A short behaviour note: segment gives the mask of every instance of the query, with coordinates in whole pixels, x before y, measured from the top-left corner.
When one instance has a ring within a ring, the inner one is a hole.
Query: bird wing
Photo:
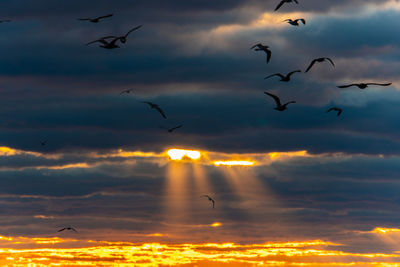
[[[167,118],[165,114],[162,109],[158,106],[155,107],[160,114],[166,119]]]
[[[279,98],[280,97],[276,97],[278,96],[272,94],[268,92],[263,92],[273,98],[278,106],[281,106],[281,102]]]
[[[127,32],[125,35],[125,38],[132,32],[142,27],[142,25],[138,25],[140,26],[135,27]]]
[[[120,95],[124,93],[127,93],[131,90],[125,90],[121,92],[120,92],[119,96]]]
[[[392,84],[393,83],[367,83],[367,85],[375,85],[384,86],[388,86]]]
[[[286,106],[293,103],[296,103],[296,101],[290,101],[284,104],[284,106]]]
[[[277,5],[277,6],[274,11],[276,11],[283,5],[285,1],[283,0]]]
[[[338,112],[337,116],[340,116],[341,112],[342,114],[342,109],[338,108],[337,110]]]
[[[314,59],[310,64],[306,70],[305,72],[307,72],[312,68],[316,61],[316,59]]]
[[[72,227],[69,228],[77,233],[78,231]]]
[[[97,39],[99,40],[95,40],[86,44],[87,45],[89,45],[93,43],[99,42],[105,45],[106,45],[109,43],[103,39]]]
[[[250,49],[255,49],[253,48],[258,47],[262,45],[263,44],[259,43],[257,44],[252,46]]]
[[[64,228],[59,230],[56,232],[60,232],[65,230],[67,228]]]
[[[298,19],[305,25],[306,24],[306,20],[304,19]]]
[[[301,72],[301,70],[296,70],[294,71],[293,71],[287,74],[288,78],[289,77],[293,74],[297,72]]]
[[[182,127],[184,125],[179,125],[170,129],[171,131]]]
[[[265,79],[267,79],[274,76],[278,76],[282,78],[284,78],[284,76],[283,75],[279,73],[275,73],[275,74],[270,75],[264,78]]]
[[[351,84],[347,85],[337,86],[339,88],[347,88],[353,86],[358,86],[358,84]]]
[[[265,50],[265,51],[267,55],[267,63],[269,63],[272,55],[272,52],[269,50]]]
[[[334,68],[335,66],[334,62],[329,58],[327,58],[329,57],[323,58],[329,61],[332,65]]]
[[[211,202],[212,200],[213,208],[215,207],[215,201],[214,200],[210,198]]]
[[[330,111],[334,110],[334,108],[330,108],[325,112],[327,113],[332,112]]]
[[[102,16],[96,18],[98,19],[107,18],[113,16],[113,14],[109,14],[107,15]]]
[[[153,103],[146,101],[140,101],[141,103],[145,103],[151,106]]]

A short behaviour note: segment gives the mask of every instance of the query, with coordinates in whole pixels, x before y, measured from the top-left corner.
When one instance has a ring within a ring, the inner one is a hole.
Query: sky
[[[5,0],[0,2],[0,20],[12,20],[0,24],[0,230],[0,264],[7,266],[101,266],[277,266],[400,266],[400,123],[400,30],[396,27],[400,13],[400,0],[299,0],[299,4],[286,3],[277,11],[278,0],[197,0],[95,1]],[[140,25],[117,49],[103,49],[99,43],[87,44],[104,36],[120,36]],[[276,103],[263,92],[275,93],[285,102],[294,100],[283,113],[273,109]],[[342,90],[336,86],[362,82],[392,83],[388,86],[351,87]],[[290,82],[281,82],[277,77],[263,79],[276,72],[285,73],[298,69],[302,71],[293,75]],[[267,44],[272,52],[271,60],[267,65],[265,53],[250,48],[257,43]],[[303,73],[312,60],[320,57],[331,57],[335,67],[328,62],[316,63],[309,72]],[[305,18],[307,24],[296,27],[283,21],[289,19]],[[77,19],[113,14],[97,23]],[[166,114],[167,120],[157,111],[142,101],[157,103]],[[332,107],[340,107],[344,113],[325,112]],[[77,231],[57,231],[65,227],[74,227]],[[215,199],[215,209],[209,200],[203,194]],[[179,125],[183,126],[171,132],[166,130]],[[175,154],[170,149],[181,149]]]

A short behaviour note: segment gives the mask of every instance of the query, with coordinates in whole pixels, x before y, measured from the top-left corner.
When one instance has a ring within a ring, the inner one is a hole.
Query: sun
[[[169,149],[167,152],[167,153],[171,160],[181,160],[186,157],[192,160],[196,160],[200,158],[201,157],[201,153],[198,151],[194,150],[176,149]]]

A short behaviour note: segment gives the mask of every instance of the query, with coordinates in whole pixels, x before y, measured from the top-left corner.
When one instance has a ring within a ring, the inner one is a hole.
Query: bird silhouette
[[[60,232],[66,230],[71,230],[77,232],[77,230],[72,227],[65,227],[61,229],[56,232]]]
[[[285,21],[294,26],[298,26],[300,25],[299,22],[300,20],[303,24],[304,26],[306,23],[305,19],[301,18],[302,19],[291,20],[293,19],[288,19],[284,20],[285,23]]]
[[[43,141],[40,141],[41,145],[41,146],[45,146],[48,141],[47,139]]]
[[[293,71],[287,74],[286,76],[281,74],[282,73],[276,73],[268,76],[263,79],[267,79],[274,76],[278,76],[282,79],[280,81],[286,82],[290,81],[292,73],[293,74],[299,72],[301,72],[301,70],[297,70]]]
[[[161,108],[159,107],[160,106],[151,102],[145,101],[141,101],[141,103],[145,103],[148,104],[153,110],[153,108],[157,110],[165,119],[167,118],[165,114]]]
[[[342,112],[342,109],[337,107],[334,107],[330,108],[325,112],[328,113],[332,111],[337,111],[337,116],[340,116]]]
[[[365,89],[366,88],[370,85],[384,86],[388,86],[392,84],[393,83],[356,83],[352,84],[339,86],[336,87],[341,88],[347,88],[353,86],[355,86],[361,89]]]
[[[135,27],[128,31],[125,35],[119,36],[109,36],[103,37],[103,39],[106,38],[115,38],[121,41],[121,43],[126,43],[128,35],[132,32],[142,27],[144,25],[140,25],[136,27]]]
[[[125,93],[125,94],[129,94],[134,90],[132,89],[126,89],[128,90],[124,90],[119,93],[119,95],[121,95]]]
[[[199,197],[207,197],[210,202],[211,200],[213,208],[215,207],[215,202],[210,196],[206,195],[203,195]]]
[[[110,42],[105,39],[109,39],[112,37],[103,37],[103,38],[96,40],[93,41],[86,44],[87,45],[89,45],[98,42],[102,44],[98,46],[104,48],[106,49],[110,49],[119,48],[121,47],[116,44],[116,42],[120,39],[116,38],[115,38],[111,41]]]
[[[161,127],[160,128],[168,130],[166,131],[170,133],[173,132],[175,130],[180,128],[184,126],[183,125],[179,125],[171,128]]]
[[[102,19],[107,18],[113,16],[113,14],[109,14],[107,15],[101,16],[93,18],[80,18],[77,20],[84,21],[89,21],[93,23],[97,23]]]
[[[277,6],[274,11],[277,11],[282,5],[286,3],[290,3],[294,2],[294,3],[298,4],[298,1],[296,0],[282,0]]]
[[[313,67],[316,62],[321,63],[319,62],[328,61],[333,65],[331,66],[335,67],[334,63],[330,58],[326,57],[320,57],[322,58],[317,58],[313,60],[312,61],[308,67],[305,72],[307,72]]]
[[[259,44],[257,44],[251,47],[250,49],[254,49],[254,51],[263,51],[265,52],[267,57],[266,58],[267,63],[269,63],[269,62],[271,58],[272,53],[270,49],[269,51],[269,46],[262,45],[260,42]]]
[[[281,104],[280,98],[277,96],[268,92],[263,92],[274,99],[276,103],[277,107],[274,108],[274,109],[279,111],[283,111],[287,109],[287,105],[291,104],[292,103],[296,103],[296,101],[290,101],[284,104]]]

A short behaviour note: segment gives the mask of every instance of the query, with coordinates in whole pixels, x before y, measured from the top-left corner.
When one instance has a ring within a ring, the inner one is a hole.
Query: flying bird
[[[199,197],[207,197],[209,201],[211,201],[214,209],[215,205],[215,202],[210,196],[206,195],[203,195]]]
[[[153,110],[153,108],[156,109],[166,120],[167,118],[165,114],[161,108],[159,107],[160,106],[151,102],[145,101],[141,101],[141,103],[145,103],[149,105]]]
[[[86,44],[86,45],[90,45],[90,44],[98,42],[102,44],[98,46],[104,48],[106,49],[110,49],[119,48],[121,47],[116,44],[116,42],[120,39],[116,38],[115,38],[111,41],[107,41],[106,39],[112,38],[110,37],[103,37],[103,38],[96,40],[93,41]]]
[[[281,104],[281,102],[278,96],[275,95],[268,92],[263,92],[273,98],[275,100],[277,107],[275,108],[273,108],[279,111],[283,111],[287,109],[287,105],[288,105],[292,103],[296,103],[296,101],[290,101],[284,104]]]
[[[320,57],[322,58],[317,58],[313,60],[312,61],[308,67],[305,72],[308,72],[313,66],[317,61],[319,63],[324,61],[328,61],[333,65],[331,66],[335,67],[334,63],[330,58],[326,57]]]
[[[126,43],[128,35],[132,32],[142,27],[142,25],[138,25],[140,26],[135,27],[128,31],[125,35],[119,36],[109,36],[103,37],[103,39],[106,38],[115,38],[121,41],[121,43]]]
[[[179,125],[171,128],[161,127],[159,127],[165,129],[170,133],[177,129],[181,128],[182,126],[183,128],[183,125]]]
[[[281,74],[282,73],[276,73],[268,76],[263,79],[267,79],[274,76],[278,76],[282,79],[280,81],[286,82],[290,81],[290,79],[291,75],[297,72],[301,72],[301,70],[297,70],[293,71],[287,74],[286,76]]]
[[[296,0],[282,0],[277,6],[274,11],[276,11],[285,3],[289,3],[296,2],[294,3],[298,4],[298,1]]]
[[[0,20],[0,23],[7,22],[11,22],[11,20]]]
[[[61,229],[56,232],[60,232],[66,230],[72,230],[76,232],[78,231],[72,227],[65,227]]]
[[[267,58],[266,59],[268,64],[271,58],[272,53],[270,49],[269,51],[269,46],[262,45],[260,42],[259,44],[257,44],[251,47],[250,49],[254,49],[254,51],[264,51],[266,54]]]
[[[41,145],[41,146],[45,146],[48,141],[47,139],[43,141],[40,141]]]
[[[93,18],[80,18],[77,20],[84,21],[89,21],[93,23],[97,23],[102,19],[107,18],[113,16],[113,14],[109,14],[107,15],[101,16]]]
[[[293,19],[288,19],[284,20],[285,23],[285,21],[294,26],[298,26],[300,25],[299,22],[300,20],[303,24],[304,26],[306,23],[305,19],[301,18],[302,19],[291,20]]]
[[[119,95],[125,94],[123,93],[129,94],[134,90],[132,89],[126,89],[128,90],[124,90],[119,93]]]
[[[337,111],[337,116],[340,116],[342,112],[342,109],[337,107],[334,107],[330,108],[325,112],[328,113],[332,111]]]
[[[388,86],[392,84],[393,83],[359,83],[355,84],[351,84],[347,85],[337,86],[339,88],[347,88],[353,86],[355,86],[361,89],[365,89],[366,88],[370,85],[384,86]]]

